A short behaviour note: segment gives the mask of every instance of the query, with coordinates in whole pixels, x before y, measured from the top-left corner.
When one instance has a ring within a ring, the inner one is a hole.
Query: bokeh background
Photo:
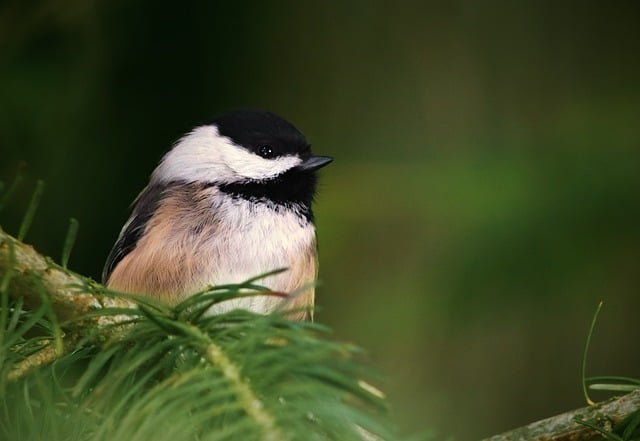
[[[335,156],[336,162],[324,170],[316,210],[320,239],[321,267],[317,320],[333,327],[336,339],[352,341],[366,348],[370,363],[386,376],[381,385],[392,403],[393,418],[405,434],[433,428],[442,438],[477,439],[582,405],[579,366],[589,322],[600,298],[606,302],[591,347],[588,373],[640,376],[639,326],[640,290],[640,7],[638,2],[467,1],[399,1],[157,2],[137,0],[5,0],[0,5],[0,179],[10,181],[23,161],[27,178],[1,225],[14,234],[37,178],[46,180],[46,192],[27,241],[58,260],[70,216],[78,218],[81,230],[69,266],[98,280],[105,257],[128,215],[128,206],[146,182],[159,157],[183,132],[227,108],[264,107],[291,119],[307,136],[317,153]]]

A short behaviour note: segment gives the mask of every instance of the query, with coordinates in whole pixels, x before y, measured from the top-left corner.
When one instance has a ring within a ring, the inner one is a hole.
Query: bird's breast
[[[201,253],[198,258],[202,264],[202,270],[195,284],[203,286],[242,282],[254,277],[281,269],[286,271],[260,279],[255,282],[276,291],[301,296],[304,304],[313,303],[313,290],[311,285],[316,277],[316,242],[314,225],[293,211],[275,208],[267,203],[257,203],[240,199],[226,198],[221,204],[220,210],[224,214],[212,232],[194,239],[199,243],[196,247]],[[230,309],[234,307],[241,307],[264,313],[271,309],[281,301],[278,297],[268,296],[258,296],[236,300],[222,306],[218,309]],[[308,298],[304,301],[304,292],[295,292],[306,288]]]
[[[190,198],[188,207],[183,196],[165,199],[148,223],[145,233],[136,246],[115,268],[110,278],[110,287],[124,291],[153,295],[174,303],[194,293],[213,285],[240,283],[257,276],[282,268],[287,270],[255,281],[274,291],[289,293],[299,290],[295,303],[301,306],[313,305],[313,290],[311,286],[316,276],[316,250],[315,229],[312,223],[293,209],[264,202],[252,201],[219,194],[213,188],[208,197]],[[273,296],[257,296],[233,300],[216,306],[215,313],[240,307],[262,313],[271,311],[282,300]]]

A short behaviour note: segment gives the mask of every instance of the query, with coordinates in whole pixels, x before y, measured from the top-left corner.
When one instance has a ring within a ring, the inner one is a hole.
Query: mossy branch
[[[640,411],[640,388],[623,396],[611,399],[607,401],[554,416],[507,432],[484,439],[483,441],[600,441],[607,438],[604,433],[610,433],[623,422]]]
[[[25,244],[7,233],[0,228],[0,293],[6,293],[15,300],[21,300],[26,308],[36,308],[44,302],[50,306],[52,315],[65,333],[64,339],[56,344],[51,342],[44,348],[28,357],[14,367],[8,376],[9,380],[14,381],[29,373],[32,369],[52,362],[75,347],[76,343],[83,337],[99,330],[103,333],[102,338],[107,338],[113,329],[113,325],[127,318],[126,314],[121,316],[94,314],[89,313],[106,308],[135,308],[136,304],[123,298],[111,296],[101,292],[102,287],[91,280],[58,265],[50,259],[39,254],[32,246]]]
[[[122,298],[111,296],[100,292],[101,286],[89,279],[65,269],[37,252],[32,246],[24,244],[4,231],[0,228],[0,276],[8,278],[8,291],[11,297],[24,299],[26,307],[34,307],[42,303],[42,293],[47,296],[63,328],[74,330],[84,327],[91,323],[101,327],[114,324],[118,319],[111,316],[103,316],[99,315],[88,318],[88,313],[105,308],[130,308],[136,305]]]

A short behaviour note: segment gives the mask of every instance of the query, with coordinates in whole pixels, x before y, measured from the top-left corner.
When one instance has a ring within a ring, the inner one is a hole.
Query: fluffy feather
[[[330,162],[331,158],[313,156],[303,135],[291,124],[271,113],[256,111],[238,111],[221,116],[212,124],[198,127],[178,141],[163,158],[151,177],[149,184],[136,200],[131,217],[122,230],[105,266],[103,280],[110,288],[125,292],[150,295],[175,303],[196,292],[214,285],[240,283],[250,278],[282,268],[289,269],[256,282],[281,293],[295,293],[290,306],[300,311],[314,302],[313,283],[317,275],[316,238],[311,207],[316,188],[316,170]],[[214,307],[213,314],[240,307],[264,314],[271,311],[283,301],[275,296],[256,296],[229,301]],[[262,157],[264,145],[269,147],[268,158]],[[295,316],[301,320],[307,314],[303,311]]]

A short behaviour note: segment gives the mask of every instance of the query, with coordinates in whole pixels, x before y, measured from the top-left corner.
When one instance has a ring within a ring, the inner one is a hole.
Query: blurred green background
[[[56,0],[6,0],[0,5],[0,178],[12,179],[21,161],[26,161],[29,179],[9,211],[2,214],[2,226],[14,234],[37,177],[46,180],[46,193],[27,241],[58,260],[69,217],[80,220],[80,234],[69,266],[98,280],[106,256],[128,214],[128,206],[146,182],[159,157],[184,131],[226,109],[250,106],[269,109],[291,120],[305,133],[317,153],[335,156],[336,162],[324,170],[316,210],[320,239],[321,266],[317,321],[333,326],[337,338],[367,347],[371,363],[386,375],[381,387],[388,393],[397,425],[407,434],[429,428],[458,440],[481,438],[584,404],[580,389],[579,365],[587,329],[598,300],[606,301],[590,352],[589,373],[640,376],[638,311],[640,307],[640,5],[636,2],[467,1],[183,2]]]

